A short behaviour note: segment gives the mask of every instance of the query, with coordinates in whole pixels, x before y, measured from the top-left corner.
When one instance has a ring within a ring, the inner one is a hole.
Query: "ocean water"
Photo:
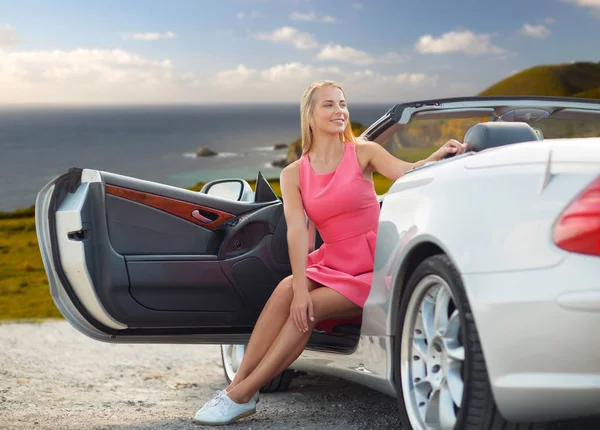
[[[49,181],[72,167],[91,168],[176,186],[185,187],[213,179],[231,177],[254,179],[260,170],[266,177],[278,177],[281,169],[270,166],[271,161],[285,156],[287,150],[273,151],[273,144],[289,143],[300,136],[299,106],[291,105],[274,105],[111,107],[0,107],[0,211],[7,211],[32,205],[39,190]],[[367,125],[375,121],[389,109],[392,105],[350,105],[351,119]],[[195,157],[195,150],[201,146],[209,148],[219,153],[216,157]]]

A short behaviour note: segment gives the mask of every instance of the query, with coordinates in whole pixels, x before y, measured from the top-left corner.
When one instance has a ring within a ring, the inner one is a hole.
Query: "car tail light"
[[[569,205],[561,214],[554,226],[553,235],[553,240],[558,247],[571,252],[595,255],[600,255],[600,177],[599,177],[591,184],[573,201]]]

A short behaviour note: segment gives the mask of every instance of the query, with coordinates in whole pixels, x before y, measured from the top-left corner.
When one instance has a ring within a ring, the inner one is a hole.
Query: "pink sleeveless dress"
[[[300,158],[300,188],[305,211],[318,230],[324,242],[318,249],[308,255],[306,273],[308,278],[337,291],[356,304],[363,308],[371,287],[380,206],[372,182],[364,178],[357,158],[355,143],[346,141],[342,159],[335,171],[323,174],[314,173],[307,154]]]

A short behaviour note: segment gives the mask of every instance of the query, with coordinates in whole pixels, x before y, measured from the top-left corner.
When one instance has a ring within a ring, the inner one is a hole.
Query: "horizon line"
[[[250,101],[246,102],[186,102],[164,103],[84,103],[63,103],[59,102],[45,103],[0,103],[0,108],[15,107],[23,108],[24,107],[175,107],[214,106],[235,106],[262,105],[266,106],[279,105],[299,106],[300,102],[291,101],[271,102]],[[403,103],[403,101],[390,102],[364,101],[354,102],[349,103],[350,106],[355,105],[388,105],[392,106],[399,103]]]

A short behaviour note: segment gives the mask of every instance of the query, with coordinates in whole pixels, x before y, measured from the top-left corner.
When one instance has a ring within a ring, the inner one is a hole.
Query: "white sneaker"
[[[198,411],[195,416],[193,422],[197,424],[208,425],[222,425],[229,424],[239,419],[253,415],[256,411],[256,400],[254,395],[249,402],[241,404],[237,403],[230,399],[226,392],[215,397],[212,405]]]
[[[220,397],[225,394],[227,393],[226,389],[222,389],[215,393],[213,397],[208,401],[199,409],[198,413],[202,412],[208,408],[209,407],[213,406],[216,402],[218,397]]]
[[[227,391],[225,387],[224,389],[217,391],[210,400],[205,403],[199,411],[199,412],[204,410],[208,407],[213,405],[216,400],[216,398],[223,395],[227,393]],[[253,398],[257,404],[260,402],[259,390],[254,394]]]

